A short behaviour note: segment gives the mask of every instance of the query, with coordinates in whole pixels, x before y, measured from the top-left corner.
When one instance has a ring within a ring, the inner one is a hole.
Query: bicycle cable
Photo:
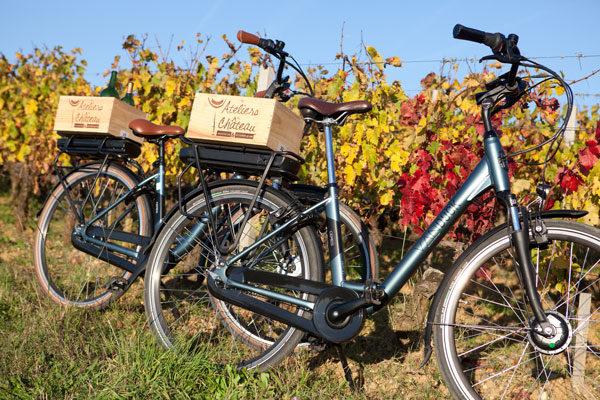
[[[567,97],[567,107],[563,123],[553,136],[543,142],[528,148],[507,154],[504,159],[513,159],[512,161],[519,164],[533,166],[539,166],[543,165],[542,174],[542,183],[546,182],[545,174],[548,163],[554,159],[562,142],[566,128],[572,112],[573,102],[573,95],[572,90],[568,84],[555,72],[549,68],[532,60],[523,57],[520,63],[521,66],[528,68],[534,68],[542,70],[550,74],[550,77],[546,78],[532,86],[528,87],[519,97],[523,96],[544,82],[552,80],[557,80],[564,89]],[[530,162],[513,160],[515,157],[541,148],[549,144],[550,145],[543,162]],[[528,63],[522,62],[527,61]]]

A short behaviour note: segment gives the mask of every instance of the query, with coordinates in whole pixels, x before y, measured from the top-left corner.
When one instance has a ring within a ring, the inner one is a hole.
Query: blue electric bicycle
[[[506,209],[507,221],[474,241],[448,271],[434,299],[427,318],[425,352],[427,361],[432,353],[431,336],[432,332],[439,368],[454,398],[600,398],[600,230],[571,220],[586,215],[586,211],[560,210],[543,211],[550,187],[538,185],[538,200],[523,206],[511,191],[507,159],[549,144],[546,163],[552,159],[564,131],[564,125],[550,139],[533,148],[506,155],[490,119],[495,112],[514,105],[533,86],[517,74],[519,66],[537,68],[564,88],[568,101],[565,122],[571,113],[572,92],[559,74],[520,55],[517,36],[487,33],[459,25],[454,28],[454,37],[488,45],[494,54],[486,57],[511,65],[509,72],[486,84],[486,91],[476,94],[485,129],[483,140],[485,155],[442,211],[383,282],[368,280],[359,283],[346,279],[342,249],[332,133],[332,127],[342,125],[351,114],[368,112],[372,105],[365,101],[336,104],[305,97],[297,104],[305,120],[316,124],[324,130],[328,172],[327,196],[309,207],[289,202],[269,186],[247,181],[235,181],[206,184],[181,202],[181,207],[165,223],[148,258],[145,285],[145,306],[150,327],[162,346],[191,351],[207,347],[217,363],[233,363],[241,367],[263,370],[274,366],[293,352],[305,332],[322,341],[337,343],[348,341],[360,332],[366,317],[388,304],[472,202],[492,189]],[[330,280],[322,276],[320,243],[314,239],[314,215],[325,209],[329,228]],[[240,31],[238,37],[243,42],[257,45],[276,56],[285,55],[277,43]],[[240,329],[255,331],[260,345],[245,346],[231,337],[231,327],[237,324]],[[208,290],[213,301],[220,301],[216,311],[232,321],[226,330],[220,327],[209,302],[201,295]]]

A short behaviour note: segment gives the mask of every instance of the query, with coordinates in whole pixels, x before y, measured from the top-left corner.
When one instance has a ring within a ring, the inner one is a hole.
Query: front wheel
[[[538,291],[549,320],[557,329],[553,337],[545,338],[532,331],[535,321],[525,299],[525,292],[520,280],[507,228],[497,228],[478,240],[460,257],[439,289],[440,300],[435,314],[434,337],[438,364],[447,385],[455,398],[582,399],[600,399],[600,230],[577,222],[558,220],[546,220],[549,242],[542,246],[531,240],[530,244]]]

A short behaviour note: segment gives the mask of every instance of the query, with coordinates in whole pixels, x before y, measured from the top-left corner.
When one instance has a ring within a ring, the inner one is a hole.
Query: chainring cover
[[[330,342],[337,343],[348,341],[357,335],[361,330],[363,326],[365,318],[365,310],[361,309],[349,316],[344,321],[338,322],[331,322],[328,317],[329,310],[333,307],[359,298],[358,294],[352,290],[340,287],[333,287],[324,290],[319,295],[314,307],[312,320],[315,326],[322,338]]]

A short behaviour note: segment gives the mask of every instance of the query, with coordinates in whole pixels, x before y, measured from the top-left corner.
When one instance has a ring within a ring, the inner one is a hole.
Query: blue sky
[[[563,71],[568,81],[581,78],[600,68],[600,44],[597,19],[600,11],[600,4],[597,0],[581,1],[449,1],[377,1],[373,0],[319,1],[250,1],[228,0],[198,1],[113,1],[0,1],[3,22],[0,26],[0,51],[12,59],[15,51],[29,52],[35,47],[60,45],[67,49],[81,47],[88,64],[86,78],[96,85],[106,85],[102,74],[111,64],[115,55],[122,54],[121,69],[130,67],[121,47],[124,36],[148,34],[148,45],[155,46],[155,36],[165,49],[173,36],[173,48],[182,40],[192,44],[196,33],[212,37],[206,53],[220,56],[225,49],[220,36],[225,33],[233,40],[238,28],[286,41],[286,47],[302,65],[332,63],[339,48],[343,25],[345,53],[360,51],[362,41],[377,48],[384,57],[397,56],[404,62],[403,68],[389,69],[388,76],[399,80],[410,96],[420,89],[420,81],[429,71],[440,72],[440,62],[416,62],[426,60],[477,58],[489,53],[483,45],[452,39],[452,27],[457,23],[487,31],[518,34],[523,55],[542,57],[569,56],[537,60],[552,68]],[[573,86],[574,93],[600,94],[600,74]],[[600,103],[600,97],[575,97],[579,105]],[[462,63],[458,73],[482,69],[478,63]],[[597,57],[576,58],[578,54]],[[179,64],[184,60],[174,58]]]

